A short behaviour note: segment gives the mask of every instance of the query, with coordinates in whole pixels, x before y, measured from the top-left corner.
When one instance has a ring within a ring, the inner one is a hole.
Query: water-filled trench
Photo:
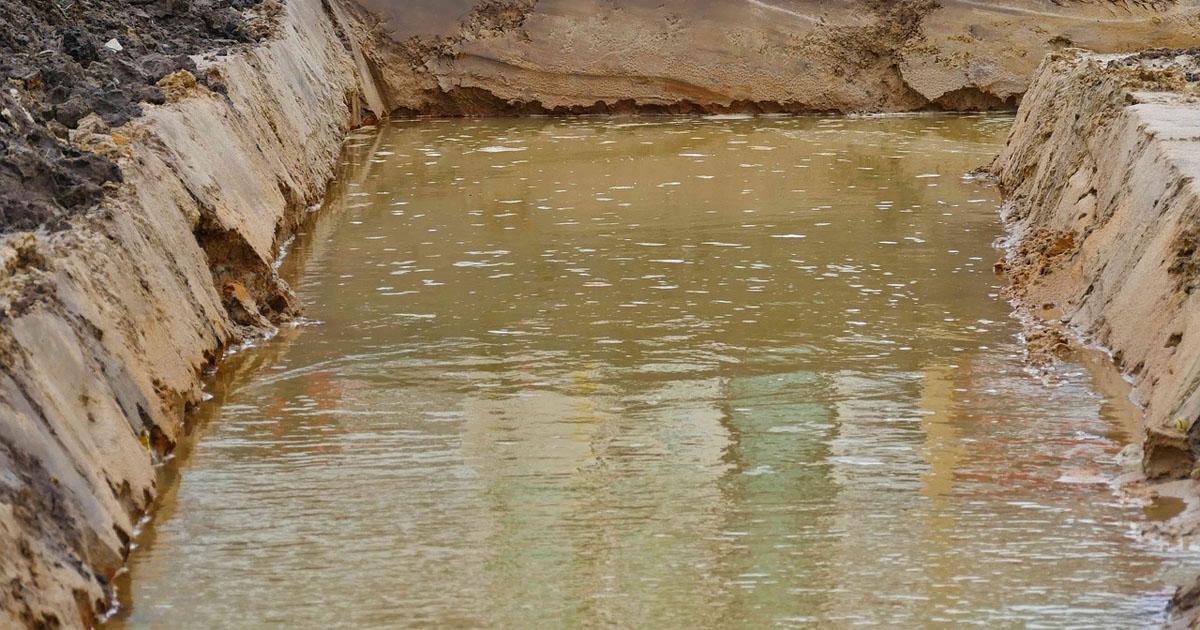
[[[1019,329],[995,273],[999,196],[992,183],[966,174],[989,160],[1003,142],[1011,118],[917,116],[869,118],[674,118],[399,121],[351,137],[326,205],[299,237],[282,269],[306,304],[307,321],[226,360],[193,424],[193,436],[165,475],[167,491],[120,585],[123,605],[114,626],[214,627],[279,624],[314,626],[745,627],[821,625],[1142,625],[1159,621],[1174,584],[1196,561],[1139,536],[1144,507],[1115,490],[1120,451],[1136,428],[1119,394],[1096,387],[1097,369],[1069,361],[1043,376],[1026,366]]]

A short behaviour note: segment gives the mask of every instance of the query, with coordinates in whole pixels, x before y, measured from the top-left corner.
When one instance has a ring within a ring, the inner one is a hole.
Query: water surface
[[[1081,366],[1064,365],[1049,386],[1023,366],[1019,332],[994,275],[997,193],[989,184],[963,175],[997,152],[1011,120],[1001,117],[903,117],[871,119],[765,118],[402,122],[352,137],[330,200],[285,265],[313,321],[226,362],[196,423],[198,437],[133,561],[118,626],[249,626],[748,627],[826,625],[1138,626],[1157,622],[1183,559],[1138,538],[1143,507],[1122,499],[1110,486],[1128,427]]]

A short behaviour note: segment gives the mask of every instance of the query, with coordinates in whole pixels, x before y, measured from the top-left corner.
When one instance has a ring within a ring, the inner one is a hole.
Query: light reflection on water
[[[133,561],[118,626],[331,625],[756,627],[825,624],[1141,625],[1157,620],[1169,594],[1172,571],[1189,562],[1136,539],[1140,507],[1123,501],[1108,487],[1127,428],[1080,367],[1064,366],[1054,388],[1025,372],[1017,332],[994,278],[997,193],[989,184],[962,176],[996,152],[1010,121],[1002,117],[901,117],[876,119],[603,119],[404,122],[353,137],[326,209],[284,264],[315,321],[227,361],[200,416],[200,436]]]

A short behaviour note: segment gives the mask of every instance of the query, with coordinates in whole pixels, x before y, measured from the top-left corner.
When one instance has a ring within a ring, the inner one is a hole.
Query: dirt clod
[[[199,89],[199,85],[195,75],[191,72],[185,69],[181,69],[165,76],[159,80],[156,84],[159,88],[163,90],[168,101],[177,101],[195,92]]]
[[[197,3],[172,0],[94,0],[66,3],[56,0],[0,0],[0,42],[0,108],[8,113],[0,118],[0,234],[43,227],[53,230],[63,227],[66,218],[93,208],[101,198],[104,184],[122,179],[112,153],[87,151],[66,141],[67,131],[87,125],[89,135],[122,125],[141,113],[142,103],[161,104],[179,93],[175,83],[157,85],[166,76],[196,70],[189,55],[248,44],[263,36],[263,30],[252,28],[259,20],[254,9],[260,0],[205,0]]]

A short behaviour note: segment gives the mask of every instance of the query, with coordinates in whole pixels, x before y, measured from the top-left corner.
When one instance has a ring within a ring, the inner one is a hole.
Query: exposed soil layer
[[[280,242],[324,192],[345,134],[361,107],[370,79],[359,74],[351,42],[334,6],[315,0],[290,0],[285,7],[266,1],[255,9],[265,21],[237,20],[227,9],[195,12],[204,5],[170,4],[176,18],[158,14],[154,6],[117,2],[83,5],[110,12],[93,15],[91,38],[112,36],[106,17],[124,11],[138,16],[123,25],[156,24],[164,29],[115,36],[129,41],[130,65],[159,53],[157,41],[174,39],[174,46],[224,47],[188,60],[175,58],[154,70],[124,72],[66,59],[61,31],[46,17],[56,64],[33,67],[34,75],[9,84],[3,93],[4,147],[10,159],[0,170],[5,213],[19,197],[29,202],[5,222],[0,237],[0,582],[0,627],[87,627],[113,602],[112,578],[123,564],[139,521],[157,495],[156,466],[169,455],[181,432],[185,409],[199,400],[201,376],[229,343],[265,332],[296,309],[293,296],[272,267]],[[88,114],[62,123],[57,106],[79,95]],[[93,85],[113,85],[143,100],[106,99]],[[44,77],[57,69],[68,74],[59,85]],[[271,24],[270,32],[243,32],[255,24]],[[61,2],[41,9],[71,11]],[[70,93],[58,101],[53,84]]]
[[[120,171],[108,156],[81,150],[69,143],[70,132],[92,115],[103,126],[120,126],[142,113],[141,103],[163,104],[170,89],[157,83],[180,69],[196,73],[196,62],[189,56],[210,51],[228,52],[261,39],[269,29],[269,20],[262,19],[258,0],[207,0],[199,3],[168,0],[0,0],[0,51],[0,79],[6,88],[0,98],[4,115],[0,123],[0,232],[44,226],[56,230],[65,226],[64,217],[96,207],[105,183],[120,181]]]
[[[1200,218],[1200,49],[1150,51],[1128,56],[1090,54],[1073,49],[1048,56],[1025,99],[1005,149],[992,166],[1009,198],[1004,214],[1012,234],[1007,259],[998,264],[1010,277],[1009,295],[1028,312],[1034,357],[1055,354],[1076,338],[1104,346],[1133,387],[1133,400],[1143,408],[1147,430],[1142,450],[1142,468],[1147,480],[1170,486],[1175,496],[1196,497],[1200,456]],[[1169,538],[1186,539],[1200,535],[1200,511],[1193,500],[1188,512],[1157,529]],[[1181,590],[1174,602],[1176,621],[1186,624],[1197,622],[1199,587]]]
[[[375,42],[368,54],[392,109],[431,115],[647,112],[831,112],[1010,109],[1016,106],[1040,60],[1048,52],[1073,45],[1105,52],[1140,50],[1149,46],[1188,46],[1200,40],[1200,3],[1195,0],[1162,1],[1090,0],[977,2],[969,0],[840,1],[792,0],[356,0],[384,18],[362,36]]]
[[[1185,477],[1191,475],[1200,438],[1190,435],[1200,416],[1200,400],[1193,400],[1200,378],[1200,334],[1188,334],[1200,325],[1196,291],[1200,278],[1196,225],[1200,223],[1200,193],[1195,184],[1200,169],[1200,56],[1196,50],[1157,50],[1129,56],[1101,56],[1073,50],[1049,56],[1022,107],[1008,143],[992,167],[1010,198],[1004,215],[1015,235],[1005,267],[1011,280],[1010,295],[1031,308],[1056,309],[1056,321],[1111,349],[1116,362],[1134,383],[1136,400],[1144,406],[1152,437],[1147,446],[1145,470],[1152,477]]]

